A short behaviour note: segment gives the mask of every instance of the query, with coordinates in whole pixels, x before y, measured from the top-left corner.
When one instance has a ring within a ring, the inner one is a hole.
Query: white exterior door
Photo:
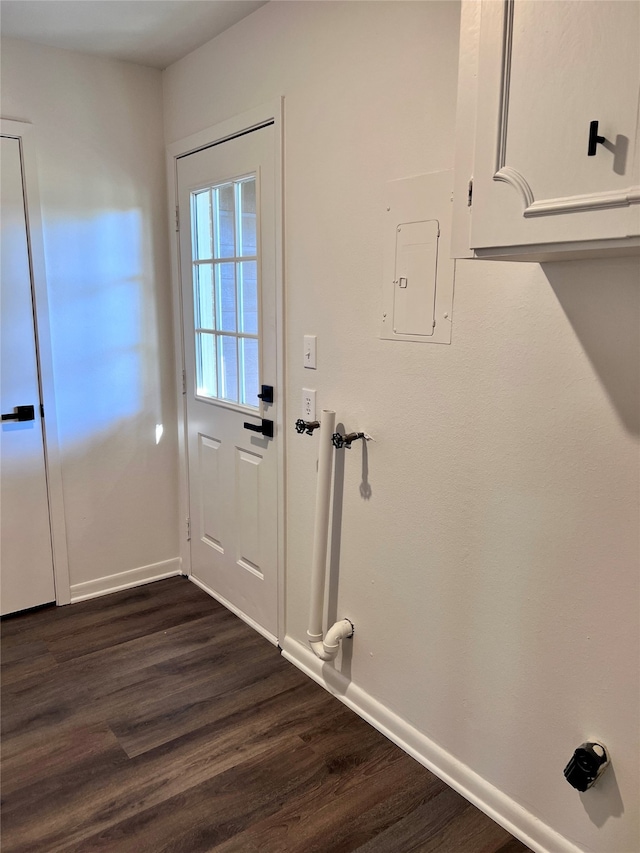
[[[1,136],[1,311],[0,350],[1,362],[0,493],[1,536],[0,573],[0,607],[3,615],[56,600],[41,411],[41,400],[35,332],[31,269],[23,184],[21,145],[19,138]]]
[[[177,159],[183,323],[192,577],[217,598],[273,641],[278,634],[278,434],[275,426],[278,394],[268,403],[276,375],[277,323],[274,126],[269,125]]]

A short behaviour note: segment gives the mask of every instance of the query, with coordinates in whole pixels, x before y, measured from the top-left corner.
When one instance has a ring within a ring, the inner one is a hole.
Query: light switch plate
[[[305,368],[316,369],[316,343],[317,339],[315,335],[304,335],[304,351],[303,362]]]

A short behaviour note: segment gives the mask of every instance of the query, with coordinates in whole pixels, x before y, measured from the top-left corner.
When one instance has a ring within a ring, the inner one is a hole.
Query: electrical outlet
[[[303,388],[302,399],[303,419],[309,421],[316,421],[316,390],[308,389]]]

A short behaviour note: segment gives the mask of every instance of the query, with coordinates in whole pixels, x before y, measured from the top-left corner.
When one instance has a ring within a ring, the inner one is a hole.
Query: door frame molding
[[[276,337],[276,377],[277,399],[276,430],[278,438],[277,459],[278,529],[277,533],[278,639],[281,644],[285,631],[285,511],[285,406],[284,317],[283,211],[283,98],[280,97],[168,145],[166,149],[167,179],[168,194],[174,337],[178,424],[179,466],[179,552],[183,574],[191,577],[191,564],[188,521],[189,515],[189,494],[187,444],[186,392],[184,386],[185,371],[183,309],[181,295],[180,257],[177,203],[177,162],[179,158],[222,142],[270,123],[274,126],[275,217],[276,297],[277,332]]]
[[[36,131],[31,123],[0,118],[0,136],[19,139],[23,174],[23,187],[28,234],[29,258],[31,270],[34,319],[34,332],[41,393],[45,414],[43,421],[43,441],[51,533],[54,580],[57,605],[69,604],[71,600],[68,554],[62,481],[61,457],[59,444],[47,285],[42,220],[37,170]]]

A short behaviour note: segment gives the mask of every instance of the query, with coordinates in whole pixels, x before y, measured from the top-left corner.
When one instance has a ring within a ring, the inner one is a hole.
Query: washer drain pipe
[[[322,410],[318,470],[311,577],[311,592],[309,626],[307,633],[310,646],[317,657],[324,661],[333,660],[337,655],[342,640],[353,636],[354,626],[348,619],[339,620],[328,631],[325,638],[322,628],[329,529],[333,451],[332,436],[334,431],[336,412],[331,410]]]

